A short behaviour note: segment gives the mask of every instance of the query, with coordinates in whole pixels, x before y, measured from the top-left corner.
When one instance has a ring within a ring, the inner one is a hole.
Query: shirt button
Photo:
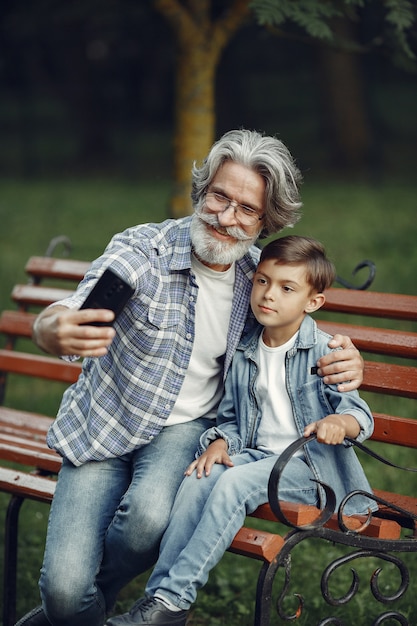
[[[186,335],[186,339],[190,340],[192,337],[191,333],[187,333]]]
[[[194,296],[190,296],[189,300],[191,301],[189,302],[193,302],[194,300]]]

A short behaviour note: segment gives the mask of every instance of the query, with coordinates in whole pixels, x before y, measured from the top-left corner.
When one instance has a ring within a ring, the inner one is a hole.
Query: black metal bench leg
[[[3,605],[3,626],[13,626],[16,621],[16,603],[17,581],[17,561],[18,539],[18,525],[20,508],[25,498],[17,496],[12,496],[9,502],[6,515],[5,526],[4,554]]]
[[[254,626],[269,626],[270,620],[272,596],[272,589],[273,583],[278,566],[277,562],[273,561],[272,563],[264,563],[260,571],[258,578],[256,594],[256,602],[255,611]]]

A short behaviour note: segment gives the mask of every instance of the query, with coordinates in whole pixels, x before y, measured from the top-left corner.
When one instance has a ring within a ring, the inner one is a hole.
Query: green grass
[[[113,233],[140,222],[161,220],[167,217],[170,186],[168,181],[131,183],[113,180],[0,181],[0,236],[1,252],[0,275],[0,309],[11,308],[10,293],[14,283],[27,281],[23,268],[28,256],[44,253],[51,238],[60,235],[67,235],[73,243],[72,257],[89,260],[100,254]],[[339,275],[349,279],[356,264],[364,258],[376,262],[377,274],[371,289],[386,292],[415,293],[417,258],[415,211],[417,184],[389,182],[377,186],[339,182],[315,182],[307,180],[303,190],[304,216],[292,232],[316,237],[324,243],[336,265]],[[200,592],[193,614],[193,625],[245,626],[252,623],[254,594],[259,563],[227,553],[220,564],[213,570],[208,585]],[[21,513],[18,584],[18,616],[39,602],[37,583],[42,557],[49,508],[39,503],[25,502]],[[320,568],[329,554],[338,554],[337,548],[310,540],[296,549],[294,561],[293,589],[306,595],[306,608],[297,623],[308,626],[331,614],[330,607],[320,603]],[[10,378],[8,399],[13,405],[54,414],[60,400],[63,388],[42,384]],[[367,588],[370,572],[381,563],[360,564],[362,597],[335,612],[344,617],[346,624],[368,624],[375,613],[370,592]],[[398,475],[392,470],[378,470],[366,458],[364,463],[372,485],[415,493],[415,478],[407,475],[398,485]],[[120,593],[117,609],[125,611],[142,592],[146,579],[143,574]],[[383,403],[390,410],[415,417],[415,402],[402,403],[394,398]],[[405,465],[415,465],[415,452],[399,449],[390,451],[391,459]],[[415,595],[400,605],[411,623],[417,625],[417,600]],[[347,567],[335,582],[335,594],[342,594],[350,586],[351,574]],[[385,588],[395,585],[395,576],[384,563],[381,584]],[[3,521],[8,498],[0,493],[0,542],[3,546]],[[417,575],[415,554],[408,557],[413,584]],[[370,403],[376,410],[381,399],[368,397]],[[287,609],[290,613],[296,605],[292,599]],[[274,617],[271,624],[279,624],[278,619]],[[355,279],[361,283],[362,273]]]

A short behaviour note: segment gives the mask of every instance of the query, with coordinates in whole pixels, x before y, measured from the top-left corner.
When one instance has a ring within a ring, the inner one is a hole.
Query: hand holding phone
[[[132,287],[112,270],[108,267],[104,272],[90,292],[80,309],[109,309],[113,311],[115,316],[113,322],[90,322],[85,325],[102,326],[108,326],[112,325],[134,292]]]

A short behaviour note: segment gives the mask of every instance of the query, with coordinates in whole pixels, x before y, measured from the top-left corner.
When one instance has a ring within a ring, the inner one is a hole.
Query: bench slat
[[[45,307],[52,303],[70,296],[73,292],[73,290],[60,288],[48,287],[27,284],[27,285],[18,284],[13,288],[11,296],[12,300],[17,303],[20,307],[24,308],[30,306],[34,306]]]
[[[50,279],[56,279],[71,280],[79,282],[83,278],[91,263],[77,260],[47,257],[31,256],[25,267],[25,272],[34,278],[39,279],[47,278]]]
[[[313,522],[319,516],[319,509],[313,506],[306,505],[290,502],[280,500],[280,507],[287,520],[292,524],[299,526],[304,526]],[[401,526],[397,521],[389,519],[389,520],[373,516],[369,524],[361,533],[366,536],[384,539],[398,539],[401,535]],[[250,516],[260,519],[276,522],[277,520],[269,504],[263,504]],[[344,517],[345,524],[352,530],[357,530],[363,526],[366,520],[365,516]],[[334,529],[339,529],[337,515],[333,515],[324,526]],[[396,494],[392,494],[384,492],[388,499],[395,501]]]
[[[417,499],[416,497],[400,494],[389,492],[382,490],[375,489],[375,494],[384,499],[396,505],[401,508],[409,511],[415,515],[417,515]],[[380,505],[380,512],[385,515],[391,510],[384,505]],[[402,518],[401,514],[393,511],[393,517]]]
[[[10,494],[33,499],[43,502],[51,502],[55,489],[56,482],[48,478],[35,475],[24,472],[2,467],[0,467],[0,490]]]
[[[417,398],[417,368],[410,366],[406,366],[375,362],[365,361],[364,379],[361,386],[361,390],[369,391],[397,396],[402,396],[413,399]]]
[[[52,380],[67,383],[73,383],[77,380],[81,370],[81,365],[77,362],[68,362],[52,357],[15,352],[11,350],[0,349],[0,369],[11,373],[20,374]]]
[[[33,434],[39,434],[46,433],[53,421],[53,418],[41,414],[25,411],[3,406],[0,406],[0,430],[10,429],[11,430],[16,429]]]
[[[276,556],[284,543],[284,538],[276,533],[270,533],[266,531],[255,530],[250,528],[242,527],[236,535],[228,551],[266,561],[271,563]]]
[[[354,290],[350,290],[335,288],[331,288],[325,292],[326,296],[326,301],[322,310],[355,314],[369,316],[417,321],[417,308],[415,296],[408,295]]]
[[[359,350],[374,353],[410,358],[417,358],[417,333],[409,331],[402,331],[353,325],[348,323],[341,323],[321,320],[317,320],[319,328],[331,335],[339,334],[348,335]]]
[[[62,462],[60,457],[53,451],[48,448],[45,444],[36,446],[34,442],[30,443],[25,439],[14,437],[8,437],[0,434],[0,454],[2,459],[23,465],[27,465],[35,468],[44,470],[55,474],[59,472]]]
[[[4,310],[0,316],[0,332],[6,335],[17,337],[31,338],[33,325],[36,318],[36,314],[22,311],[12,310],[14,311]]]
[[[414,297],[400,294],[386,294],[381,292],[354,290],[349,290],[338,288],[330,288],[326,293],[326,302],[324,308],[330,311],[354,313],[379,317],[388,317],[392,319],[398,319],[417,320],[417,310]],[[47,257],[31,256],[25,267],[25,271],[34,278],[41,278],[71,280],[79,282],[83,277],[90,266],[90,262],[76,260]]]
[[[359,350],[374,353],[410,358],[417,358],[417,332],[405,331],[358,326],[346,323],[341,323],[318,320],[318,327],[331,335],[338,333],[348,335]],[[6,310],[0,314],[0,332],[13,336],[31,338],[33,323],[37,315],[26,311]]]
[[[374,413],[374,431],[371,438],[376,441],[408,447],[417,448],[417,419],[405,418],[379,413]]]

